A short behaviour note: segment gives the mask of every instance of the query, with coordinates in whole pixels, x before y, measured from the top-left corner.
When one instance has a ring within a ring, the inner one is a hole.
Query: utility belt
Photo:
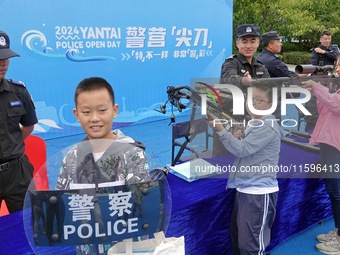
[[[20,156],[11,160],[7,161],[8,162],[2,163],[0,165],[0,172],[3,172],[7,170],[12,166],[19,164],[20,160],[22,159],[24,155],[23,155],[21,156]]]

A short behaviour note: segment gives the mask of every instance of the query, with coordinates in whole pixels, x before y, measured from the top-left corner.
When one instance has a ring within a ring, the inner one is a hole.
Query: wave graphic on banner
[[[47,39],[45,35],[41,32],[37,30],[29,30],[24,33],[21,38],[21,42],[22,46],[29,51],[44,57],[58,58],[65,57],[65,55],[61,54],[52,54],[50,53],[54,51],[53,50],[52,48],[47,46]]]
[[[68,49],[64,54],[60,54],[54,53],[52,48],[47,45],[47,39],[45,35],[41,31],[37,30],[30,30],[23,33],[21,39],[21,43],[24,48],[30,52],[33,52],[36,56],[38,55],[43,57],[54,58],[65,58],[69,60],[69,61],[78,62],[102,61],[111,60],[115,60],[117,59],[112,57],[106,56],[98,56],[84,57],[80,55],[80,51],[77,49]]]
[[[116,60],[115,58],[111,57],[103,56],[85,57],[79,56],[81,55],[75,55],[80,53],[78,49],[68,49],[66,53],[66,58],[71,61],[78,62],[82,62],[97,61],[101,61],[112,60]]]

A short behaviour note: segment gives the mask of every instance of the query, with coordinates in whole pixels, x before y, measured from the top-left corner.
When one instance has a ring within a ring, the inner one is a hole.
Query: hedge
[[[311,53],[309,52],[305,52],[295,51],[293,52],[286,52],[282,53],[283,58],[282,60],[287,64],[300,65],[309,64],[310,56],[311,58]]]

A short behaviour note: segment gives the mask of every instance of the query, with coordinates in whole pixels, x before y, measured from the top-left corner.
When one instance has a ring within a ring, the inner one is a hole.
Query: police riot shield
[[[154,233],[161,231],[165,232],[169,223],[171,210],[171,195],[165,172],[162,168],[154,168],[151,161],[145,156],[143,147],[125,141],[121,142],[103,139],[83,141],[66,148],[47,159],[47,161],[34,176],[26,195],[24,207],[24,225],[27,238],[35,254],[106,254],[110,247],[117,242],[127,239],[135,241],[152,238]]]

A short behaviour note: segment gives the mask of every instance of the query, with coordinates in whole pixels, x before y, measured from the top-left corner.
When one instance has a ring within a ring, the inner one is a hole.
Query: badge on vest
[[[22,101],[20,100],[16,100],[18,101],[13,101],[9,102],[10,107],[22,106]]]

